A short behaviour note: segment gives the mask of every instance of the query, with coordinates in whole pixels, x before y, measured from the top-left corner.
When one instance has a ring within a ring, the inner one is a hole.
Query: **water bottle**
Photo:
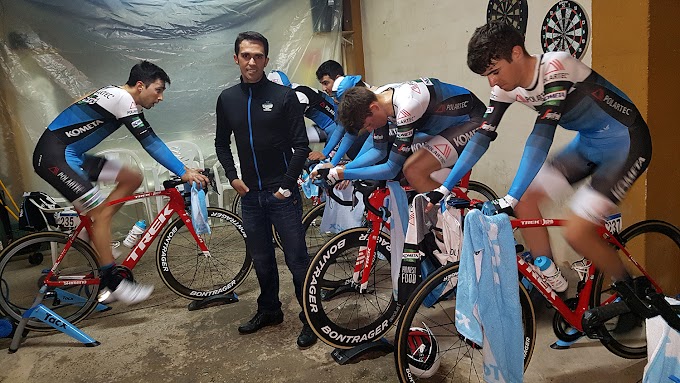
[[[538,256],[534,261],[534,265],[536,265],[545,277],[547,282],[554,290],[558,292],[562,292],[566,290],[568,286],[568,282],[567,281],[562,274],[559,268],[548,257],[542,256]]]
[[[124,240],[123,243],[126,247],[131,248],[135,246],[138,242],[146,229],[146,224],[145,220],[138,220],[129,232],[127,236]]]

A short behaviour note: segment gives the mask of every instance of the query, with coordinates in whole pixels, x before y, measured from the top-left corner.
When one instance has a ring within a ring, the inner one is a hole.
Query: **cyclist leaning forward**
[[[540,55],[529,55],[524,46],[524,37],[513,28],[502,23],[492,22],[476,29],[468,45],[468,65],[472,71],[488,78],[491,89],[490,103],[482,125],[465,149],[443,185],[429,193],[433,202],[445,195],[455,184],[480,158],[497,135],[496,129],[504,113],[513,102],[517,101],[539,112],[534,127],[527,140],[518,171],[506,196],[485,206],[486,214],[514,209],[519,218],[528,219],[541,218],[539,203],[548,198],[554,198],[571,189],[570,185],[591,176],[590,181],[579,188],[573,197],[564,233],[567,241],[575,251],[593,262],[599,269],[613,278],[615,287],[625,301],[636,299],[631,278],[615,251],[599,238],[597,227],[602,225],[604,218],[616,211],[617,206],[633,183],[646,169],[651,158],[652,148],[648,127],[634,104],[625,94],[589,67],[564,52],[551,52]],[[524,229],[523,236],[535,256],[545,255],[553,258],[546,228]],[[570,144],[550,160],[545,161],[558,124],[567,129],[578,133]]]
[[[430,177],[433,172],[453,165],[469,139],[480,125],[486,107],[472,92],[462,87],[441,82],[434,78],[422,78],[417,80],[381,87],[374,91],[362,86],[356,86],[347,90],[344,94],[338,108],[338,122],[351,134],[357,135],[362,128],[373,133],[374,145],[388,140],[386,127],[389,122],[397,126],[396,137],[387,161],[376,165],[384,157],[370,149],[343,167],[339,166],[330,170],[328,178],[333,182],[343,179],[361,179],[384,180],[395,178],[402,169],[410,185],[420,192],[430,191],[439,184]],[[414,141],[423,143],[414,153]]]
[[[102,299],[107,303],[117,300],[130,304],[142,301],[149,297],[154,287],[126,280],[116,269],[111,247],[111,218],[123,205],[107,206],[107,202],[131,195],[142,184],[143,176],[138,170],[125,167],[120,162],[85,154],[122,125],[126,127],[154,159],[186,182],[196,181],[206,184],[209,180],[196,169],[186,168],[152,130],[142,112],[143,108],[148,109],[163,100],[163,93],[170,79],[164,70],[149,61],[142,61],[132,67],[128,81],[122,86],[108,86],[99,89],[71,105],[55,118],[40,137],[33,154],[33,165],[36,173],[73,204],[77,211],[90,217],[93,221],[91,239],[95,248],[101,272]],[[93,182],[116,182],[115,188],[106,199]]]

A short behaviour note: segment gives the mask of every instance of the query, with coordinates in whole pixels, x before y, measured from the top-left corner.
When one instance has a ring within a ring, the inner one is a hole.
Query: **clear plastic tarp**
[[[121,85],[126,81],[131,67],[142,58],[160,65],[169,75],[172,82],[164,96],[164,101],[144,114],[163,141],[186,140],[196,143],[203,153],[207,167],[214,165],[215,105],[220,91],[239,82],[239,70],[233,59],[235,38],[240,31],[251,30],[261,32],[268,38],[270,46],[268,70],[277,69],[285,71],[293,81],[317,87],[314,72],[320,63],[331,58],[341,62],[341,0],[67,0],[0,0],[0,126],[2,137],[0,145],[0,178],[17,199],[26,190],[51,190],[33,172],[31,157],[35,143],[49,122],[71,103],[95,88],[110,84]],[[124,127],[94,149],[124,148],[136,151],[150,169],[153,161]]]

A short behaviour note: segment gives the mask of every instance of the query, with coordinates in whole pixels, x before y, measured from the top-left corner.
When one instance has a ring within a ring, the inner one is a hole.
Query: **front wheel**
[[[658,283],[664,295],[674,297],[680,293],[680,285],[677,278],[680,273],[680,230],[673,225],[662,221],[654,220],[646,220],[634,224],[624,230],[620,234],[620,242],[636,261],[640,262],[652,279]],[[634,313],[629,313],[612,319],[603,325],[613,340],[602,344],[611,352],[621,357],[629,359],[647,358],[646,321]],[[598,271],[595,277],[595,283],[591,300],[592,307],[599,306],[617,292],[612,289],[610,276]],[[640,275],[640,271],[631,263],[620,248],[618,252],[631,274],[635,276]]]
[[[157,268],[162,280],[173,292],[188,299],[199,300],[213,296],[232,292],[243,283],[252,267],[252,261],[246,250],[245,231],[240,217],[229,211],[215,207],[207,207],[208,217],[211,234],[200,235],[210,251],[204,254],[182,220],[178,218],[171,222],[161,234],[156,254]]]
[[[14,242],[0,253],[0,310],[15,322],[20,321],[23,313],[33,305],[47,273],[52,266],[52,262],[63,250],[69,238],[67,234],[59,232],[40,232],[25,236]],[[85,285],[75,283],[100,278],[94,250],[86,243],[79,239],[76,239],[55,271],[55,279],[72,283],[61,287],[48,288],[41,303],[71,323],[76,324],[92,312],[97,304],[98,284],[89,284]],[[49,331],[55,329],[48,324],[31,318],[27,324],[27,329],[37,331]],[[50,262],[36,265],[28,261],[38,253]]]
[[[336,348],[349,348],[378,339],[386,332],[397,319],[400,307],[393,297],[390,270],[390,253],[389,249],[390,239],[385,233],[380,233],[375,251],[374,262],[370,274],[367,290],[363,293],[359,293],[359,289],[352,279],[357,258],[366,253],[369,234],[369,228],[353,228],[340,233],[319,250],[308,268],[303,291],[303,307],[310,326],[322,341]]]
[[[447,292],[442,287],[458,276],[459,264],[455,262],[438,269],[419,285],[406,304],[402,316],[398,323],[395,338],[395,362],[400,383],[423,381],[427,378],[437,382],[484,382],[484,366],[481,346],[473,343],[459,334],[455,326],[456,299],[455,288]],[[519,290],[523,331],[524,369],[526,370],[532,355],[535,343],[536,327],[534,310],[528,293],[520,283]],[[421,353],[433,344],[433,354]]]

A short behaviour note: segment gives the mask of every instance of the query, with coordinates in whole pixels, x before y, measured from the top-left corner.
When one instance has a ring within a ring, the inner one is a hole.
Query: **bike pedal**
[[[604,324],[612,318],[631,311],[629,307],[622,301],[618,301],[607,305],[597,307],[587,311],[584,314],[581,321],[583,331],[589,338],[604,341],[610,340],[612,339],[608,332],[604,327]]]

